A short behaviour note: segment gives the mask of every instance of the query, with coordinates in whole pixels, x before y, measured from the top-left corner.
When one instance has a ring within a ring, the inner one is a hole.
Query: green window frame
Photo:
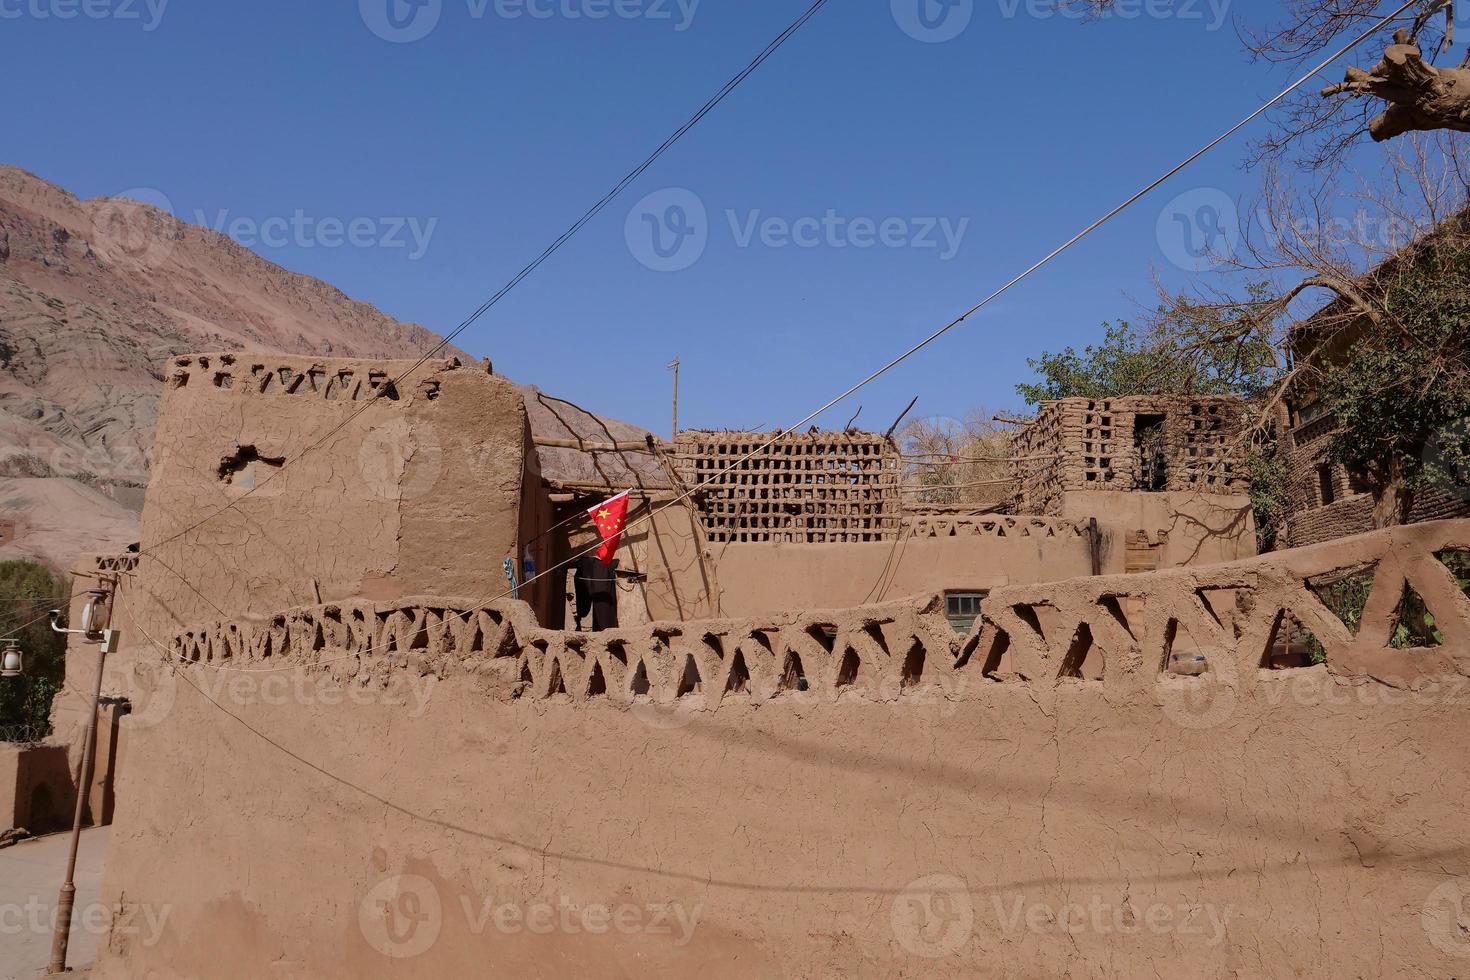
[[[946,617],[956,633],[968,634],[980,613],[982,601],[989,592],[983,591],[947,590],[944,595]]]

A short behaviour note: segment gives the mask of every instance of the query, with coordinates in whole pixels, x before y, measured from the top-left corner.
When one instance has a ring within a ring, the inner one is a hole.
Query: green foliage
[[[1376,565],[1323,583],[1309,581],[1309,587],[1330,611],[1339,618],[1353,635],[1358,634],[1373,582]]]
[[[1274,438],[1263,438],[1253,446],[1247,458],[1247,468],[1250,483],[1249,496],[1255,518],[1258,552],[1273,550],[1281,534],[1289,507],[1289,467]]]
[[[1436,557],[1442,562],[1455,578],[1458,586],[1470,598],[1470,551],[1448,549],[1437,553]]]
[[[66,579],[56,576],[44,565],[27,561],[2,561],[0,565],[0,636],[13,636],[19,639],[25,662],[24,674],[20,677],[0,678],[0,739],[19,731],[30,731],[39,738],[49,733],[49,718],[52,699],[62,686],[64,674],[65,637],[52,631],[46,618],[49,609],[68,607],[69,587]]]
[[[1164,390],[1175,390],[1186,382],[1169,359],[1158,352],[1125,321],[1114,324],[1104,323],[1104,339],[1096,346],[1086,346],[1081,354],[1069,346],[1059,353],[1044,352],[1038,359],[1028,359],[1028,363],[1043,379],[1037,383],[1016,385],[1018,393],[1030,404],[1070,397],[1105,398],[1129,394],[1147,393],[1148,389],[1159,386]]]
[[[1231,344],[1197,345],[1192,342],[1218,323],[1221,315],[1215,311],[1181,306],[1160,314],[1167,328],[1152,336],[1144,335],[1124,320],[1114,324],[1104,323],[1104,336],[1100,344],[1087,346],[1080,354],[1071,346],[1058,353],[1047,352],[1027,362],[1042,380],[1017,385],[1017,391],[1029,405],[1069,397],[1106,398],[1134,394],[1177,394],[1202,396],[1225,394],[1254,395],[1270,383],[1276,361],[1271,344],[1249,340]]]
[[[1442,645],[1444,640],[1442,632],[1438,629],[1436,618],[1428,609],[1422,598],[1407,584],[1396,612],[1394,629],[1390,642],[1391,647],[1397,649],[1423,648]]]
[[[1470,360],[1470,243],[1454,236],[1428,243],[1412,262],[1404,262],[1384,291],[1390,322],[1355,335],[1344,356],[1328,358],[1321,368],[1319,391],[1325,408],[1332,412],[1341,427],[1325,447],[1325,457],[1365,476],[1376,495],[1395,484],[1410,492],[1435,485],[1463,491],[1470,472]],[[1406,496],[1397,520],[1406,520],[1409,500]]]

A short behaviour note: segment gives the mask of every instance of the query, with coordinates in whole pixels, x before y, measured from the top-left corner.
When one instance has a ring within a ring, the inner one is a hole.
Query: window
[[[968,634],[980,613],[981,602],[987,592],[971,592],[949,591],[945,593],[945,614],[955,632],[962,634]]]
[[[1168,480],[1164,438],[1164,427],[1165,417],[1161,414],[1140,414],[1135,417],[1134,445],[1138,461],[1135,489],[1151,492],[1159,492],[1167,489]]]
[[[1323,415],[1326,406],[1313,394],[1311,401],[1298,407],[1296,412],[1299,426],[1304,425]]]
[[[1347,472],[1349,492],[1355,494],[1371,493],[1371,486],[1366,471],[1361,467],[1348,467]]]
[[[1320,464],[1316,469],[1318,481],[1319,503],[1324,506],[1333,503],[1335,499],[1335,489],[1331,464]]]

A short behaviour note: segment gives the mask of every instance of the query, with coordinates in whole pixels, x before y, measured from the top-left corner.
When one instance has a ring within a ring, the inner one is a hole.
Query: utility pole
[[[89,590],[87,602],[82,615],[82,629],[65,629],[59,626],[60,610],[50,611],[51,628],[58,633],[83,635],[87,640],[100,643],[88,724],[83,753],[66,874],[59,895],[50,961],[46,973],[52,975],[68,972],[66,964],[75,893],[74,877],[84,813],[90,793],[95,761],[96,732],[106,656],[117,651],[119,637],[117,631],[109,628],[112,598],[116,582],[108,582],[104,588]]]
[[[678,422],[678,397],[680,360],[677,356],[666,367],[673,372],[673,400],[671,440],[676,439],[679,431]]]

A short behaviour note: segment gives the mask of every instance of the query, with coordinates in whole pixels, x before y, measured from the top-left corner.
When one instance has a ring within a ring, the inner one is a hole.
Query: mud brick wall
[[[1278,420],[1281,430],[1287,433],[1283,445],[1287,461],[1287,490],[1286,545],[1293,547],[1308,545],[1372,530],[1372,496],[1356,487],[1342,467],[1332,463],[1327,471],[1333,500],[1324,504],[1320,468],[1327,465],[1323,455],[1328,438],[1340,429],[1331,413],[1320,415],[1293,428],[1289,424],[1289,416],[1283,407]],[[1470,486],[1424,490],[1417,493],[1410,514],[1411,523],[1470,516]]]
[[[1245,491],[1246,478],[1235,443],[1241,430],[1242,402],[1235,397],[1130,396],[1108,399],[1069,398],[1043,404],[1035,420],[1018,434],[1015,443],[1016,513],[1060,514],[1064,492],[1081,490],[1168,491],[1225,494]],[[1144,459],[1145,447],[1157,447],[1163,462],[1162,480],[1156,482]]]
[[[504,588],[503,557],[521,555],[522,503],[530,443],[524,398],[511,382],[451,359],[426,362],[323,359],[242,352],[184,355],[169,360],[155,441],[155,461],[142,518],[142,556],[134,573],[151,602],[137,613],[140,627],[157,636],[210,611],[261,612],[298,601],[442,589],[490,594]]]
[[[696,431],[680,432],[674,443],[674,456],[681,478],[690,488],[711,480],[701,491],[701,510],[711,543],[762,542],[829,543],[889,540],[898,535],[902,509],[900,486],[901,462],[896,446],[879,434],[861,432],[789,434],[749,459],[743,459],[777,434],[771,433]]]
[[[113,832],[102,905],[110,917],[94,975],[100,979],[293,977],[428,980],[461,976],[900,978],[1107,976],[1332,978],[1461,976],[1469,949],[1461,912],[1470,888],[1464,816],[1470,736],[1470,603],[1437,556],[1470,547],[1470,523],[1441,521],[1231,563],[995,589],[968,637],[953,633],[934,600],[747,618],[653,623],[588,636],[538,628],[526,605],[426,596],[330,604],[190,627],[165,640],[158,709],[140,719]],[[1392,608],[1408,582],[1437,614],[1446,638],[1435,649],[1391,649]],[[1317,599],[1312,582],[1368,563],[1377,570],[1356,635]],[[1270,652],[1288,611],[1324,644],[1325,665],[1271,669]],[[582,909],[678,909],[683,929],[583,928]],[[1204,675],[1180,677],[1161,668],[1183,645],[1208,657]],[[549,928],[528,926],[527,910],[550,909]]]

